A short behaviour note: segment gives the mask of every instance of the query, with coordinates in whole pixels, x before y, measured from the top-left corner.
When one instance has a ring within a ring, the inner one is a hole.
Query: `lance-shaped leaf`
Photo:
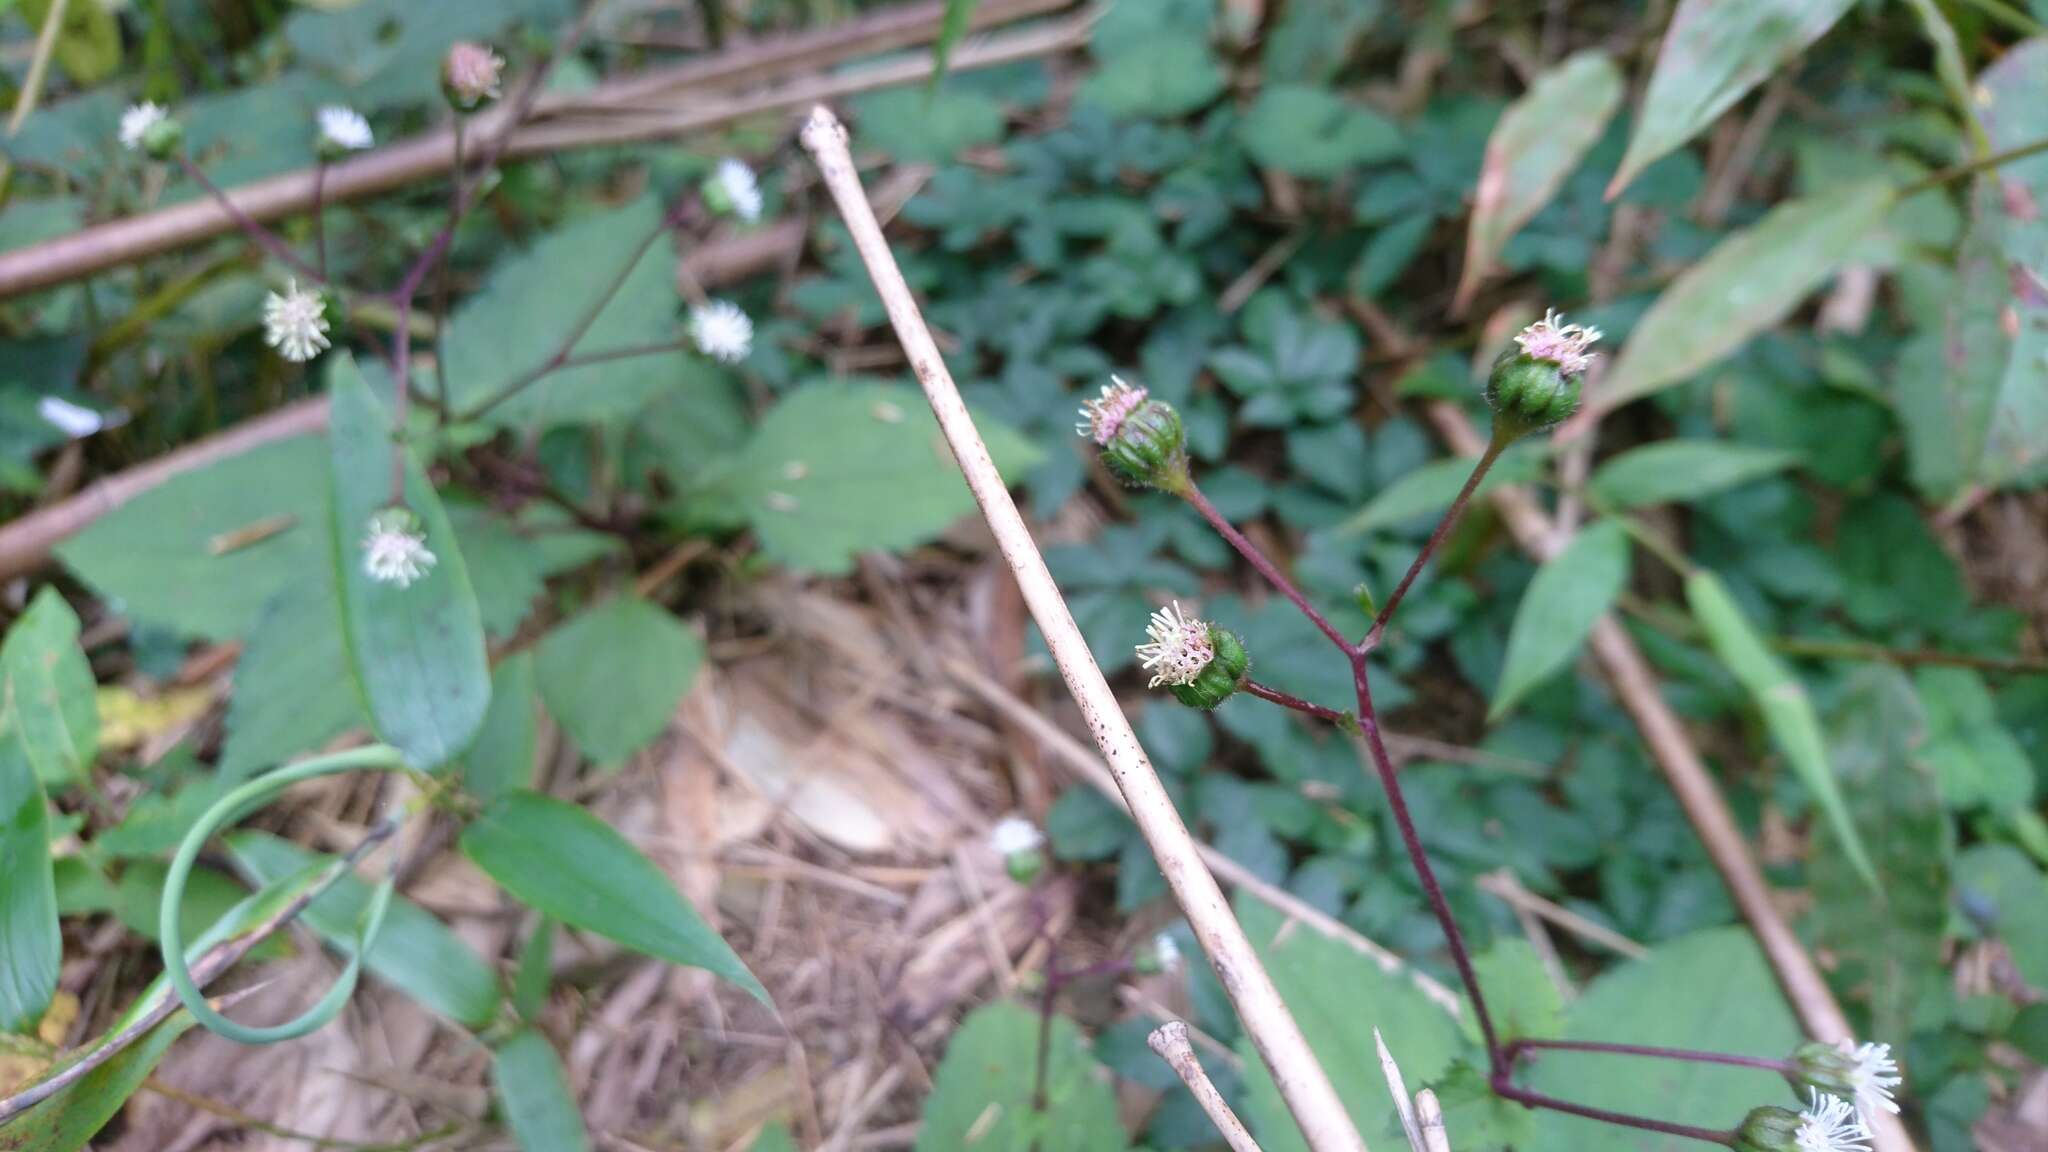
[[[1470,223],[1465,264],[1452,308],[1462,312],[1511,237],[1547,204],[1603,132],[1623,94],[1622,77],[1610,59],[1598,51],[1586,51],[1575,55],[1536,79],[1527,92],[1504,112],[1489,138]]]
[[[1607,192],[1611,199],[1648,165],[1691,139],[1766,77],[1821,36],[1852,6],[1853,0],[1682,0],[1670,22],[1625,156]]]
[[[1831,766],[1816,713],[1804,689],[1785,664],[1772,653],[1715,574],[1702,568],[1686,579],[1688,605],[1717,656],[1749,693],[1775,740],[1814,799],[1855,871],[1876,891],[1876,873]]]
[[[473,739],[489,704],[490,682],[481,617],[454,534],[433,487],[408,451],[404,461],[404,502],[417,517],[436,561],[420,578],[404,586],[374,579],[363,566],[364,535],[373,517],[390,503],[394,453],[405,451],[394,441],[391,419],[350,356],[337,353],[329,366],[334,550],[348,646],[376,733],[420,769],[434,768],[456,757]]]
[[[1695,500],[1786,469],[1796,462],[1796,455],[1780,450],[1717,440],[1677,439],[1653,442],[1624,452],[1603,463],[1594,473],[1588,486],[1601,503],[1612,507],[1627,508]]]
[[[492,1078],[500,1109],[523,1152],[585,1152],[589,1148],[588,1135],[561,1061],[543,1033],[524,1028],[496,1047],[493,1053]]]
[[[1603,520],[1588,527],[1538,570],[1523,597],[1510,630],[1501,678],[1488,717],[1496,721],[1525,695],[1572,662],[1596,622],[1607,612],[1626,584],[1630,569],[1630,547],[1627,533],[1619,521]]]
[[[98,753],[99,731],[95,679],[79,643],[80,623],[75,613],[53,587],[43,587],[0,644],[0,675],[5,677],[5,701],[0,706],[40,779],[53,785],[73,781],[89,770]]]
[[[61,939],[48,830],[46,798],[17,732],[0,730],[0,1032],[31,1032],[47,1010],[56,988],[61,961]]]
[[[1857,242],[1882,221],[1895,200],[1895,190],[1881,182],[1867,182],[1838,188],[1779,205],[1750,228],[1732,234],[1678,278],[1656,300],[1635,327],[1593,402],[1602,412],[1678,382],[1740,347],[1754,335],[1780,322],[1832,273]]]

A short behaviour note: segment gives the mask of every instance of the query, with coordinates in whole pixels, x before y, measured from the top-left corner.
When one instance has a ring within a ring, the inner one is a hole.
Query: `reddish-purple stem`
[[[308,264],[288,247],[284,241],[252,218],[237,205],[182,151],[178,156],[179,165],[186,176],[203,189],[240,228],[249,238],[272,256],[316,284],[325,285],[328,280],[321,271]]]
[[[328,274],[327,244],[324,223],[324,188],[328,164],[323,158],[317,163],[313,184],[313,196],[312,213],[316,244],[316,265],[319,275],[324,279]]]
[[[1421,570],[1443,542],[1452,526],[1460,519],[1462,512],[1486,474],[1508,444],[1496,436],[1478,460],[1464,485],[1378,614],[1370,631],[1358,647],[1366,652],[1378,647],[1388,622]]]
[[[1269,558],[1221,515],[1190,478],[1180,493],[1218,533],[1286,598],[1296,606],[1320,631],[1348,655],[1354,652],[1354,646],[1314,607]]]
[[[1325,707],[1248,679],[1242,689],[1248,694],[1298,712],[1341,725],[1349,719],[1344,713]]]
[[[1504,1049],[1504,1057],[1512,1066],[1526,1051],[1549,1050],[1627,1055],[1676,1061],[1747,1067],[1782,1074],[1794,1071],[1794,1067],[1789,1061],[1686,1049],[1599,1042],[1531,1039],[1524,1038],[1509,1042]]]
[[[1670,1122],[1578,1104],[1514,1085],[1504,1074],[1496,1074],[1492,1079],[1491,1087],[1496,1095],[1532,1108],[1544,1108],[1615,1125],[1691,1139],[1724,1146],[1733,1146],[1735,1137],[1733,1132]]]

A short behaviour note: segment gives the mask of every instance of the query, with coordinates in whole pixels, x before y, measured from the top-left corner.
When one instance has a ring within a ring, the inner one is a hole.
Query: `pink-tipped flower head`
[[[1176,601],[1152,614],[1147,631],[1150,642],[1135,647],[1143,668],[1154,673],[1150,686],[1193,684],[1216,656],[1208,623],[1184,614]]]
[[[1099,446],[1104,464],[1122,481],[1133,486],[1180,492],[1188,481],[1184,433],[1178,413],[1163,400],[1151,399],[1147,390],[1112,375],[1112,384],[1104,387],[1099,397],[1086,402],[1080,411],[1083,418],[1075,430]]]
[[[1552,309],[1546,311],[1544,318],[1528,326],[1514,338],[1525,356],[1554,363],[1565,375],[1575,375],[1585,372],[1595,355],[1588,350],[1602,335],[1597,327],[1561,323],[1563,317]]]
[[[460,111],[473,111],[501,97],[501,77],[504,61],[487,46],[469,41],[458,41],[450,46],[443,63],[442,80],[445,97]]]
[[[1085,402],[1079,411],[1083,419],[1076,426],[1077,433],[1087,436],[1099,446],[1107,446],[1114,440],[1132,413],[1148,399],[1148,390],[1125,382],[1120,377],[1112,376],[1112,384],[1102,387],[1100,397]]]

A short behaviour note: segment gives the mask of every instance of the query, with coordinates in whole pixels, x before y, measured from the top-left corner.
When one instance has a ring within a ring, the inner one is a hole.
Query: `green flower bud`
[[[1029,820],[1020,816],[1009,816],[998,822],[990,831],[989,845],[1002,860],[1006,871],[1016,883],[1028,885],[1042,873],[1046,864],[1042,849],[1044,838],[1042,832]]]
[[[1250,662],[1248,653],[1241,641],[1232,632],[1211,625],[1207,631],[1215,656],[1191,683],[1171,685],[1169,691],[1183,704],[1205,710],[1213,709],[1242,688],[1246,680]]]
[[[1045,859],[1042,852],[1034,849],[1010,854],[1004,858],[1005,869],[1012,880],[1021,885],[1029,885],[1044,871]]]
[[[143,133],[141,139],[141,149],[150,159],[160,162],[167,162],[174,159],[183,148],[184,134],[181,121],[167,117],[150,125]]]
[[[1802,1119],[1799,1114],[1782,1107],[1768,1106],[1755,1109],[1748,1114],[1737,1130],[1734,1148],[1739,1152],[1799,1152],[1796,1138]]]
[[[1902,1082],[1898,1065],[1891,1056],[1889,1045],[1878,1043],[1857,1044],[1847,1039],[1835,1045],[1816,1042],[1804,1043],[1792,1053],[1786,1077],[1796,1092],[1818,1092],[1851,1100],[1863,1114],[1882,1111],[1896,1114],[1899,1109],[1893,1094]]]
[[[1809,1107],[1799,1114],[1781,1107],[1764,1107],[1753,1110],[1736,1130],[1733,1148],[1738,1152],[1869,1152],[1869,1133],[1848,1100],[1809,1089]]]
[[[1562,318],[1551,312],[1515,337],[1519,349],[1503,353],[1495,362],[1485,388],[1486,400],[1495,413],[1495,440],[1511,440],[1556,426],[1577,409],[1581,393],[1580,378],[1593,359],[1587,348],[1601,337],[1597,328],[1558,324]]]
[[[1174,494],[1186,487],[1187,463],[1184,432],[1178,413],[1167,402],[1151,399],[1147,391],[1112,376],[1113,384],[1103,388],[1100,397],[1086,403],[1080,411],[1084,419],[1076,428],[1102,448],[1102,460],[1119,479],[1132,486],[1156,488]]]

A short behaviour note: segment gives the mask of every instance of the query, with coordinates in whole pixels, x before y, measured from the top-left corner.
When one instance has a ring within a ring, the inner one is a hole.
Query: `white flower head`
[[[1547,310],[1544,318],[1530,325],[1514,338],[1524,354],[1536,359],[1549,361],[1556,364],[1565,375],[1577,375],[1589,367],[1595,355],[1588,350],[1602,335],[1597,327],[1561,323],[1564,318],[1554,310]]]
[[[1801,1152],[1869,1152],[1869,1134],[1851,1104],[1841,1098],[1824,1094],[1816,1089],[1809,1089],[1809,1106],[1801,1115],[1794,1139]]]
[[[284,294],[273,292],[266,297],[263,310],[264,340],[286,359],[295,362],[307,362],[331,344],[327,336],[329,325],[325,317],[325,301],[317,291],[300,290],[293,279]]]
[[[1012,815],[1001,819],[991,830],[988,841],[991,848],[1000,856],[1007,857],[1037,850],[1043,843],[1044,837],[1038,827],[1025,817]]]
[[[763,207],[763,198],[755,172],[744,162],[736,158],[724,158],[716,167],[713,178],[734,214],[744,221],[751,223],[759,220]]]
[[[424,576],[438,561],[426,544],[425,536],[416,516],[406,508],[395,506],[380,511],[371,517],[362,542],[364,571],[371,579],[403,589]]]
[[[143,147],[145,137],[151,128],[167,119],[168,115],[167,109],[153,102],[145,102],[128,107],[121,116],[118,134],[119,141],[123,148],[133,152]]]
[[[100,412],[68,401],[55,395],[43,395],[38,402],[38,413],[44,421],[73,439],[89,436],[107,426],[108,422]]]
[[[1848,1076],[1854,1091],[1854,1102],[1859,1112],[1866,1120],[1879,1111],[1898,1114],[1900,1109],[1893,1097],[1894,1091],[1902,1082],[1897,1063],[1891,1056],[1889,1044],[1865,1043],[1859,1046],[1845,1038],[1837,1046],[1855,1064]]]
[[[1116,436],[1125,421],[1149,397],[1146,388],[1131,385],[1113,375],[1111,385],[1103,386],[1099,398],[1085,402],[1079,412],[1083,419],[1076,426],[1076,433],[1088,437],[1099,446],[1107,446]]]
[[[371,148],[375,140],[369,124],[362,115],[351,108],[340,105],[328,105],[319,109],[316,117],[320,141],[324,145],[338,152],[360,151]]]
[[[1163,931],[1156,934],[1152,942],[1154,958],[1161,972],[1170,974],[1179,970],[1182,960],[1182,955],[1179,945],[1171,933]]]
[[[753,335],[753,323],[742,309],[728,301],[719,299],[694,308],[690,318],[691,339],[704,354],[724,363],[736,363],[746,358],[750,352]]]
[[[1147,632],[1151,642],[1135,647],[1143,668],[1155,672],[1149,686],[1192,684],[1215,657],[1215,651],[1208,624],[1198,619],[1184,615],[1176,600],[1167,608],[1153,612]]]

